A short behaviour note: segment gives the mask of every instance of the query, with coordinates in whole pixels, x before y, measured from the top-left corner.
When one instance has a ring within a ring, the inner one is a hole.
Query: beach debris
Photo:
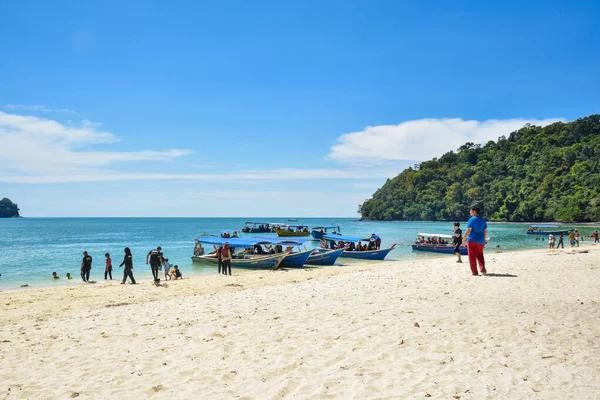
[[[420,326],[418,322],[415,322],[414,325],[415,327],[420,328]]]
[[[459,399],[462,397],[459,395],[454,395],[453,398],[455,399]]]
[[[531,333],[535,333],[535,331],[533,330],[528,331]]]
[[[160,384],[156,386],[151,387],[154,392],[158,392],[164,389],[163,385],[160,385]]]
[[[429,393],[427,393],[426,392],[425,397],[427,397],[428,398],[433,396]]]
[[[25,285],[21,285],[20,287],[29,287],[29,285],[27,284],[23,284]]]
[[[400,341],[400,345],[403,345],[404,344],[404,340],[403,339]]]
[[[79,397],[80,393],[78,392],[72,392],[70,396],[72,398],[74,398]]]
[[[129,305],[129,303],[125,303],[127,302],[123,303],[118,303],[105,305],[105,307],[113,307],[124,306]]]

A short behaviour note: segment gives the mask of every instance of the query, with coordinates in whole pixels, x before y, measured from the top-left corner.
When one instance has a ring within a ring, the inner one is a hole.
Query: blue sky
[[[21,1],[0,3],[0,195],[18,202],[24,216],[355,216],[358,205],[389,179],[409,165],[440,155],[468,141],[483,142],[507,134],[528,122],[543,124],[600,113],[600,6],[592,2],[502,2],[492,6],[482,2],[318,1],[289,2],[86,1]]]

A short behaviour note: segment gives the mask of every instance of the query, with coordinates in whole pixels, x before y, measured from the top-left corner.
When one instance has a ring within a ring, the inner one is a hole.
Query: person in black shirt
[[[457,256],[458,258],[457,263],[462,263],[460,251],[460,249],[462,242],[462,231],[460,228],[460,223],[455,221],[454,225],[453,236],[454,252]]]
[[[150,263],[151,268],[153,276],[155,283],[159,279],[158,272],[163,261],[163,254],[160,246],[155,249],[151,250],[146,257],[146,264]]]
[[[125,255],[123,261],[119,266],[120,267],[125,266],[124,271],[123,282],[122,280],[121,284],[125,284],[128,276],[131,280],[131,284],[136,284],[132,271],[133,267],[132,256],[131,250],[127,247],[124,249]]]
[[[81,276],[83,281],[85,282],[89,282],[90,270],[91,272],[92,264],[92,257],[88,255],[87,251],[83,251],[83,257],[81,267]]]

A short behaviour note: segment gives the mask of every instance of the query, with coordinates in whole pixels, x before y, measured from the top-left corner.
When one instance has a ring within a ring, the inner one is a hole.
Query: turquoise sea
[[[134,274],[138,280],[150,279],[151,273],[145,262],[145,256],[153,247],[160,246],[172,264],[178,264],[184,276],[215,273],[214,269],[193,265],[191,261],[195,237],[205,233],[217,234],[223,229],[241,229],[246,220],[287,223],[287,218],[33,218],[18,219],[0,219],[0,246],[2,253],[0,260],[0,289],[17,288],[26,283],[31,287],[83,284],[78,273],[84,249],[89,252],[94,261],[90,280],[103,281],[105,253],[110,252],[115,268],[122,260],[124,247],[130,247],[134,256]],[[412,259],[436,257],[446,258],[451,256],[412,252],[410,245],[419,232],[442,233],[451,234],[452,224],[439,222],[382,222],[360,221],[356,219],[308,218],[289,223],[313,226],[333,224],[341,226],[343,234],[365,236],[375,233],[382,237],[384,247],[397,242],[397,248],[388,256],[390,260]],[[489,232],[492,240],[488,246],[488,251],[496,250],[498,244],[503,251],[545,247],[547,238],[536,241],[533,236],[524,234],[528,224],[489,224]],[[588,235],[598,228],[591,227],[580,227],[581,235]],[[122,279],[122,269],[114,268],[113,279]],[[64,277],[68,271],[75,278],[68,282]],[[62,279],[56,280],[50,279],[54,270]],[[341,263],[359,262],[340,259]],[[465,230],[466,221],[461,223]]]

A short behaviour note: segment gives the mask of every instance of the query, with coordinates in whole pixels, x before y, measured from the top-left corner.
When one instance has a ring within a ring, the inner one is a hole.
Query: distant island
[[[455,152],[449,151],[441,157],[426,161],[404,170],[397,176],[387,182],[359,207],[359,212],[366,220],[415,220],[438,221],[467,220],[470,205],[479,203],[486,218],[493,221],[534,222],[558,221],[563,222],[587,222],[600,221],[600,115],[593,115],[568,123],[557,122],[543,128],[528,124],[519,130],[482,145],[467,142]]]
[[[0,218],[16,218],[20,217],[19,213],[19,209],[17,205],[7,198],[3,198],[0,202]]]

